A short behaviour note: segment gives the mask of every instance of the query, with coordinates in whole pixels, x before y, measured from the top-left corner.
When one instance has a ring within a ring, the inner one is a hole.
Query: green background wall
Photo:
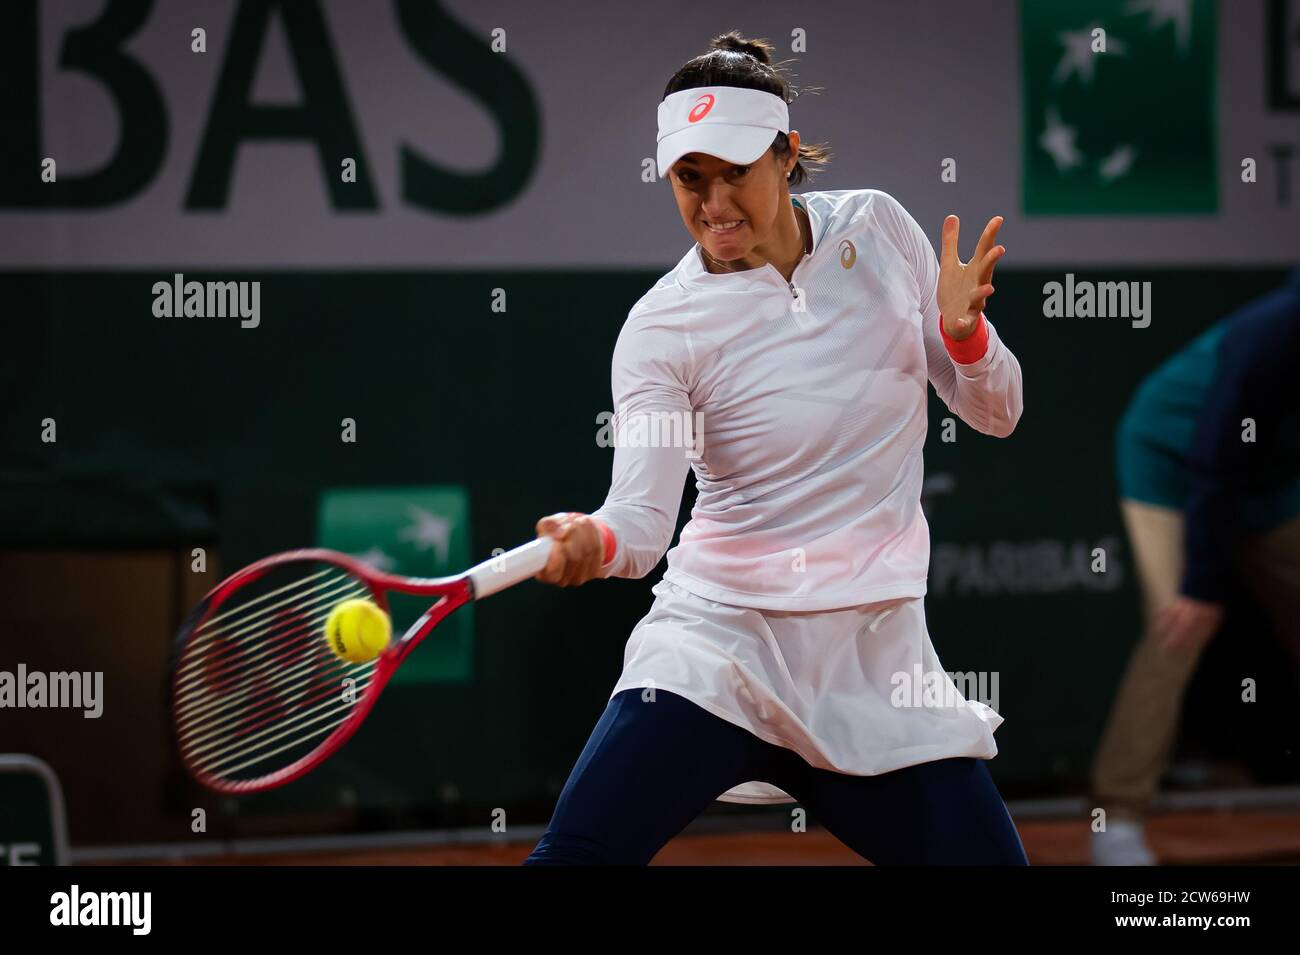
[[[227,569],[277,550],[310,544],[322,488],[366,485],[462,485],[469,491],[474,559],[531,538],[536,518],[555,509],[592,510],[604,500],[612,451],[596,446],[597,415],[609,409],[609,361],[625,313],[658,276],[654,272],[186,272],[186,279],[261,280],[261,327],[244,330],[232,319],[155,319],[151,285],[173,271],[0,273],[0,548],[215,547]],[[1076,279],[1152,281],[1153,322],[1135,330],[1127,320],[1042,318],[1042,283],[1063,278],[1062,271],[1001,272],[989,315],[1024,367],[1025,416],[1009,440],[989,439],[959,424],[956,443],[939,441],[940,420],[949,413],[932,397],[926,475],[952,475],[952,490],[927,502],[934,545],[1115,539],[1108,571],[1121,579],[1105,588],[1069,587],[1059,593],[962,593],[956,586],[926,601],[932,634],[946,669],[999,671],[1001,755],[991,764],[1010,795],[1078,788],[1136,628],[1137,606],[1113,480],[1112,431],[1139,378],[1209,324],[1283,279],[1279,270],[1076,270]],[[625,641],[664,566],[642,581],[601,581],[577,590],[525,584],[475,608],[474,674],[471,682],[396,688],[341,755],[307,783],[247,802],[247,813],[352,800],[387,821],[453,825],[483,808],[507,804],[542,822],[619,674]],[[1258,720],[1242,729],[1278,765],[1294,767],[1294,719],[1265,731],[1262,717],[1190,717],[1210,742],[1225,720]],[[1198,681],[1198,694],[1232,690],[1238,665],[1257,666],[1275,651],[1264,640],[1238,641],[1206,659],[1215,671]],[[58,419],[58,443],[40,443],[40,419]],[[340,419],[357,419],[355,445],[339,442]],[[14,658],[14,635],[0,635],[0,660]],[[171,633],[139,634],[166,654]],[[492,289],[508,295],[505,314],[490,311]]]

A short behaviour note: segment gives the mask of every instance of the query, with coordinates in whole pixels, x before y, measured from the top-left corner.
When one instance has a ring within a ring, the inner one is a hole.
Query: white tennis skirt
[[[814,767],[855,775],[875,775],[928,761],[961,756],[991,759],[998,751],[992,735],[1003,719],[987,702],[964,696],[950,674],[943,671],[927,631],[922,597],[908,597],[828,611],[774,611],[719,604],[662,579],[651,591],[657,596],[649,612],[634,628],[626,645],[624,669],[610,696],[631,688],[670,690],[768,742],[794,750]],[[765,781],[750,781],[719,795],[721,801],[745,803],[789,803],[793,798]],[[957,676],[968,691],[976,682],[972,673]],[[996,679],[977,684],[996,687]]]

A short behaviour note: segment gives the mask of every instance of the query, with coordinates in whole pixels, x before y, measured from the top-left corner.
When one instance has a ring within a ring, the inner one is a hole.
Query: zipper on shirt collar
[[[811,257],[810,254],[805,252],[801,259],[792,272],[791,279],[787,281],[777,268],[770,262],[766,263],[766,267],[774,272],[779,280],[787,285],[792,298],[798,299],[796,287],[792,279],[797,276],[798,271],[807,260]]]
[[[766,266],[777,274],[778,279],[786,284],[792,297],[797,299],[797,293],[796,288],[792,281],[787,281],[781,273],[769,262]],[[792,273],[792,279],[797,272],[799,265],[803,265],[802,260]],[[804,258],[808,258],[806,252]]]
[[[777,277],[787,285],[792,298],[797,299],[798,295],[793,279],[797,274],[799,268],[811,257],[811,253],[805,252],[799,262],[792,271],[791,280],[787,281],[772,263],[768,262],[766,266],[776,273]],[[798,201],[797,197],[792,197],[792,201],[798,208],[802,208],[808,217],[810,234],[809,238],[815,252],[816,241],[813,233],[814,225],[811,215],[805,205]]]

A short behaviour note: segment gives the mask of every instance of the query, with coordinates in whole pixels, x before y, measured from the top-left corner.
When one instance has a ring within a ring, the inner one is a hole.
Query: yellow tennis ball
[[[325,632],[328,645],[337,656],[350,663],[366,663],[378,657],[388,645],[391,637],[391,625],[388,615],[373,601],[366,599],[351,599],[336,605],[327,618]]]

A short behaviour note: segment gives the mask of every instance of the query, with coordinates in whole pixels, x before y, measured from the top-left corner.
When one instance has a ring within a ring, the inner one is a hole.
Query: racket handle
[[[542,537],[479,564],[469,570],[468,575],[472,582],[476,599],[483,598],[534,576],[546,566],[553,541],[551,537]]]

